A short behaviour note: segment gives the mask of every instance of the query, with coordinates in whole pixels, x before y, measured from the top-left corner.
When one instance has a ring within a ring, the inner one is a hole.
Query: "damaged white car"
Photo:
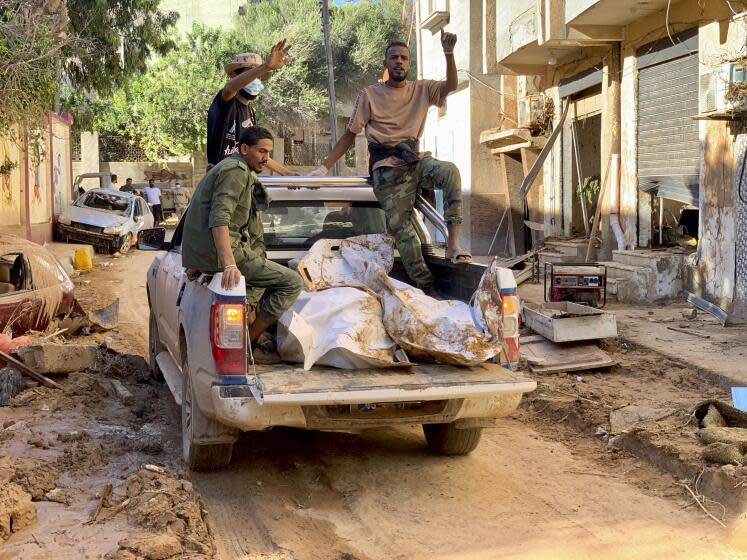
[[[68,242],[72,241],[93,245],[99,252],[126,253],[137,239],[140,230],[153,227],[154,217],[148,205],[142,197],[132,194],[109,189],[91,189],[83,194],[65,211],[58,217],[57,232],[59,239]]]

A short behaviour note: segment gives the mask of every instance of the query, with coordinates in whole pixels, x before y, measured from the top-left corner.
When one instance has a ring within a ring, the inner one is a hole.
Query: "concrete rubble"
[[[38,371],[50,374],[63,374],[90,369],[95,363],[97,355],[97,346],[93,344],[58,344],[49,342],[29,345],[21,348],[16,351],[21,360],[29,367]]]

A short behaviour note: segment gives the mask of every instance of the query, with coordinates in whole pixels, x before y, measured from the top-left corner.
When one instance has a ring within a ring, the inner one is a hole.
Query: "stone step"
[[[648,268],[628,265],[612,261],[608,261],[599,263],[607,266],[607,278],[608,292],[610,292],[611,283],[615,285],[612,288],[619,301],[625,303],[644,303],[651,302],[652,288],[655,276],[652,270]]]
[[[573,256],[558,252],[544,249],[538,253],[538,257],[540,268],[540,273],[543,274],[545,264],[550,263],[555,264],[560,263],[573,262],[576,260]]]
[[[641,250],[639,251],[613,251],[613,262],[629,266],[646,268],[651,271],[652,275],[649,292],[651,297],[651,301],[679,297],[684,286],[686,254]]]
[[[582,262],[585,258],[587,246],[587,241],[560,241],[546,240],[544,243],[546,249],[564,254],[573,257],[575,262]]]

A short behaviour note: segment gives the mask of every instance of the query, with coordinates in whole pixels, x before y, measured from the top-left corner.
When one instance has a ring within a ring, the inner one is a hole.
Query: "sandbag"
[[[313,291],[334,287],[349,286],[367,287],[366,276],[369,267],[381,268],[387,272],[391,271],[394,261],[393,240],[387,235],[377,234],[352,237],[344,240],[322,239],[314,243],[307,253],[298,262],[296,268],[304,282],[306,290]]]
[[[490,335],[482,332],[475,326],[470,307],[463,302],[450,300],[440,301],[426,295],[420,290],[392,280],[382,268],[370,275],[371,280],[382,302],[384,312],[383,321],[388,335],[413,358],[419,361],[462,366],[476,365],[488,361],[500,353],[502,344]]]
[[[306,371],[316,364],[347,369],[378,367],[390,367],[395,365],[394,354],[396,346],[385,330],[382,321],[382,308],[376,296],[365,290],[351,287],[340,287],[311,292],[303,290],[291,308],[282,315],[278,323],[277,345],[279,354],[284,361],[301,363]]]

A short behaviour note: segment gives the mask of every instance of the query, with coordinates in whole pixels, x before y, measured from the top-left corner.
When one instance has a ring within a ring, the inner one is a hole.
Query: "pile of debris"
[[[37,511],[34,502],[42,500],[57,501],[60,493],[56,487],[59,472],[50,464],[43,461],[30,461],[22,459],[3,457],[0,461],[0,543],[8,539],[12,533],[19,531],[35,523],[37,518]]]
[[[214,537],[208,522],[206,509],[194,491],[191,483],[165,468],[154,465],[145,465],[118,486],[107,485],[101,492],[99,505],[91,521],[97,523],[103,523],[119,515],[126,515],[130,522],[145,531],[120,540],[118,550],[110,553],[105,557],[109,560],[133,560],[137,559],[162,560],[169,558],[212,558],[214,554]]]
[[[589,306],[571,302],[559,302],[536,304],[525,302],[523,307],[525,324],[535,335],[522,337],[520,341],[521,355],[528,362],[530,370],[534,373],[559,373],[602,368],[612,366],[616,361],[599,346],[596,341],[617,337],[616,315]]]

